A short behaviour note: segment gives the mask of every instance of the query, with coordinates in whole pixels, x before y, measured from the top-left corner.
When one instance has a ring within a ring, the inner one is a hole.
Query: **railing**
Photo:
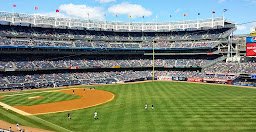
[[[222,17],[203,20],[190,21],[170,22],[161,23],[157,23],[139,22],[141,23],[135,22],[115,22],[87,20],[73,19],[67,18],[51,17],[38,15],[24,14],[18,13],[0,12],[0,21],[4,21],[14,23],[26,23],[36,25],[40,25],[58,27],[80,28],[93,29],[113,30],[118,31],[163,31],[180,30],[191,29],[208,28],[212,28],[220,26],[223,27],[225,26],[225,21]]]

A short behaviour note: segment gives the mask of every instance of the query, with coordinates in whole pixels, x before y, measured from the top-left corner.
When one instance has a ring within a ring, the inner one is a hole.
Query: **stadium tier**
[[[147,32],[154,32],[176,30],[194,29],[205,28],[223,27],[227,25],[225,25],[225,20],[222,18],[208,19],[204,20],[188,21],[173,22],[161,23],[150,23],[146,22],[140,23],[132,22],[119,22],[97,21],[89,20],[73,19],[67,18],[51,17],[39,15],[35,15],[16,13],[0,12],[0,20],[4,22],[10,22],[14,24],[23,24],[28,25],[33,24],[34,26],[43,27],[57,27],[62,28],[79,29],[83,29],[85,28],[91,30],[117,31],[130,32],[142,31]]]
[[[235,30],[235,25],[221,18],[205,20],[164,23],[132,23],[85,21],[72,19],[47,17],[43,16],[0,12],[0,89],[25,88],[35,88],[65,86],[85,84],[114,83],[132,81],[157,79],[160,80],[171,80],[192,81],[207,82],[230,83],[238,78],[242,74],[248,74],[255,73],[256,62],[229,63],[223,62],[226,60],[227,54],[219,52],[228,50],[227,46],[221,46],[228,43],[230,34]]]
[[[39,70],[60,69],[71,69],[73,68],[78,69],[85,68],[83,69],[94,68],[112,68],[116,67],[123,68],[129,68],[152,67],[153,61],[149,59],[117,59],[99,59],[95,60],[89,59],[84,59],[80,58],[76,57],[78,58],[68,59],[61,59],[63,60],[56,58],[59,60],[47,60],[45,57],[44,60],[31,60],[31,58],[23,58],[10,60],[0,61],[0,70],[4,71],[6,69],[11,69],[19,71],[26,70],[26,71],[33,70]],[[209,63],[213,60],[201,59],[155,59],[156,67],[189,67],[202,67],[208,63]]]

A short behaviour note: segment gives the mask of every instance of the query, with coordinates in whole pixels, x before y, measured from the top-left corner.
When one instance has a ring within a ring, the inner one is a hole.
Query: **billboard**
[[[249,57],[256,57],[256,37],[247,37],[246,40],[246,56]]]
[[[250,57],[254,57],[252,56],[256,57],[256,43],[247,43],[246,46],[246,56]]]
[[[246,40],[247,45],[249,43],[256,43],[256,37],[247,37]]]

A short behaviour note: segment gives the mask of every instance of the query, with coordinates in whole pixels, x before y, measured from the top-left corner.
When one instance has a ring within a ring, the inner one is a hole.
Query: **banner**
[[[249,43],[256,43],[256,37],[247,37],[246,40],[247,45]]]
[[[79,66],[69,66],[69,69],[79,69]]]
[[[187,81],[190,82],[203,82],[203,79],[201,78],[188,78]]]
[[[158,80],[169,81],[173,80],[172,79],[172,77],[170,76],[160,76],[159,75]]]
[[[256,56],[256,43],[247,43],[246,46],[246,56]]]
[[[121,68],[121,66],[117,65],[115,66],[111,67],[113,68]]]

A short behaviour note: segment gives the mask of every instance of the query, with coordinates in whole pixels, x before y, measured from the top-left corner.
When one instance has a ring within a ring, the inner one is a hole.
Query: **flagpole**
[[[14,23],[14,7],[12,7],[12,23]]]
[[[115,23],[115,30],[117,30],[117,19],[118,15],[116,13],[115,18],[116,16]]]
[[[225,10],[225,8],[222,13],[223,25],[224,28],[225,15],[224,17]]]
[[[104,14],[105,19],[105,23],[104,28],[106,31],[107,23],[106,14]]]
[[[144,42],[144,16],[142,16],[142,39]]]
[[[223,28],[225,24],[225,13],[227,10],[228,9],[224,9],[223,12],[223,17],[222,15],[223,19]]]
[[[129,15],[129,31],[131,31],[131,15]]]
[[[156,27],[156,32],[158,29],[158,25],[157,24],[158,20],[158,16],[156,15],[155,21]]]
[[[55,19],[55,28],[57,25],[57,9],[56,11],[55,14],[56,12]]]
[[[56,9],[55,14],[56,12],[55,19],[55,28],[57,25],[57,13],[61,12],[60,11],[59,9]]]
[[[34,11],[34,23],[33,21],[34,25],[36,25],[36,16]]]
[[[36,20],[37,16],[36,18],[36,12],[38,9],[37,5],[36,7],[35,5],[34,10],[35,10],[34,15],[34,25],[36,25]]]
[[[212,29],[213,27],[213,11],[212,13]]]
[[[169,32],[171,29],[171,19],[172,15],[168,16],[170,17],[169,26]]]
[[[214,27],[214,23],[215,11],[212,11],[212,29]]]
[[[186,14],[184,14],[183,21],[183,30],[185,30],[185,20]]]
[[[200,14],[201,13],[198,13],[197,18],[197,29],[199,29],[199,18],[198,18]]]
[[[12,23],[14,24],[15,11],[13,10],[16,8],[16,4],[13,4],[12,7]]]
[[[128,16],[129,20],[129,32],[130,30],[130,22],[131,24],[130,19],[130,15]]]

